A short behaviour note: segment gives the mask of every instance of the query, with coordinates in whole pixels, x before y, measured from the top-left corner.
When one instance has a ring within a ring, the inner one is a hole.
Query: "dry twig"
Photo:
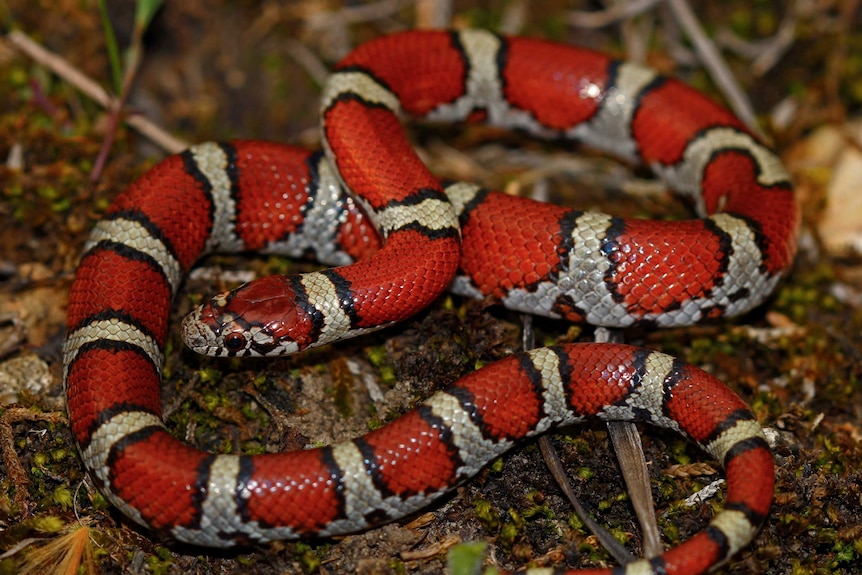
[[[7,34],[7,39],[18,49],[102,106],[107,109],[111,109],[119,104],[118,100],[109,95],[101,86],[60,56],[47,50],[22,32],[15,30]],[[143,116],[135,115],[127,115],[124,120],[128,125],[152,141],[171,154],[180,152],[188,147],[188,143],[170,134]]]
[[[760,137],[766,139],[765,135],[759,128],[751,102],[734,77],[715,45],[706,34],[690,7],[685,0],[666,0],[677,20],[691,41],[702,63],[710,74],[719,90],[723,93],[731,108],[747,127]]]
[[[629,2],[623,2],[617,3],[604,10],[598,11],[570,11],[566,17],[570,25],[582,28],[600,28],[625,20],[630,19],[650,10],[664,0],[633,0]]]

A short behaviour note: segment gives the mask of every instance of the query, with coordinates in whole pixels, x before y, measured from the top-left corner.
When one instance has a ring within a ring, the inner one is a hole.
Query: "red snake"
[[[70,420],[86,466],[110,501],[136,522],[186,542],[217,547],[353,532],[410,514],[450,490],[521,439],[586,418],[641,420],[684,433],[724,465],[728,484],[727,505],[701,534],[656,559],[638,561],[618,570],[627,573],[700,573],[723,562],[752,539],[770,508],[774,478],[771,456],[754,416],[739,398],[711,376],[661,353],[620,345],[572,345],[538,349],[502,360],[457,381],[389,425],[352,441],[314,450],[258,456],[212,455],[184,445],[168,434],[161,420],[160,377],[172,298],[187,271],[201,256],[214,251],[275,251],[349,265],[317,273],[263,279],[214,298],[184,321],[184,336],[193,349],[219,355],[286,354],[373,330],[408,317],[428,305],[448,286],[465,295],[495,298],[513,309],[605,326],[678,325],[745,312],[763,301],[793,261],[799,216],[789,179],[776,156],[745,129],[734,116],[699,93],[652,70],[569,46],[478,31],[403,33],[368,42],[340,63],[324,89],[322,107],[324,145],[331,164],[318,154],[264,142],[205,143],[160,163],[121,193],[91,234],[69,297],[64,369]],[[445,191],[419,160],[401,131],[399,114],[434,120],[482,119],[544,138],[577,140],[651,167],[674,190],[691,198],[701,219],[672,222],[632,220],[556,207],[458,184]],[[367,216],[339,188],[341,178]]]

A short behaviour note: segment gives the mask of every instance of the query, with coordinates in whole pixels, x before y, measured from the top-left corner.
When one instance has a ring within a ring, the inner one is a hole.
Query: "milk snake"
[[[285,354],[366,332],[408,317],[433,301],[448,285],[467,296],[490,296],[515,309],[604,326],[680,325],[746,311],[762,302],[792,262],[799,217],[789,180],[777,157],[746,130],[734,116],[695,91],[652,70],[569,46],[478,31],[402,33],[366,43],[341,62],[325,87],[322,100],[324,146],[331,164],[318,153],[262,142],[208,143],[166,159],[124,190],[92,232],[70,293],[63,370],[71,423],[86,466],[110,501],[136,522],[185,542],[215,547],[354,532],[412,513],[450,490],[521,439],[588,418],[641,420],[686,434],[724,466],[728,485],[727,504],[705,531],[659,558],[616,569],[621,573],[700,573],[725,561],[753,537],[772,503],[772,458],[754,416],[739,398],[707,373],[658,352],[620,345],[581,344],[538,349],[502,360],[457,381],[404,416],[356,440],[315,450],[260,456],[213,455],[187,447],[168,434],[161,420],[160,377],[172,298],[193,262],[210,252],[266,251],[308,256],[345,267],[298,276],[267,278],[214,298],[184,322],[184,337],[196,349],[222,355]],[[702,219],[673,222],[631,220],[559,208],[456,183],[448,191],[451,202],[405,140],[397,116],[405,114],[431,120],[483,119],[541,137],[572,139],[649,166],[674,190],[691,198]],[[355,192],[355,201],[341,194],[341,179]]]

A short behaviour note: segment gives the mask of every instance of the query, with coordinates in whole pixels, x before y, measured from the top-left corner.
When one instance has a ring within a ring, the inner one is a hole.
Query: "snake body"
[[[755,418],[740,399],[707,373],[657,352],[619,345],[573,345],[543,348],[505,359],[461,379],[404,416],[361,438],[326,448],[260,456],[214,455],[190,448],[170,436],[161,420],[160,379],[171,301],[188,269],[203,255],[216,251],[267,251],[312,256],[344,267],[296,276],[266,278],[214,298],[185,320],[184,336],[193,348],[217,355],[286,354],[373,330],[408,317],[429,304],[448,286],[470,296],[490,296],[515,309],[606,326],[677,325],[743,312],[763,302],[793,258],[799,217],[789,180],[777,157],[746,130],[734,116],[695,91],[647,69],[569,46],[478,31],[403,33],[365,43],[340,63],[324,90],[321,106],[327,163],[320,154],[264,142],[208,143],[166,159],[124,190],[92,232],[70,294],[64,360],[70,420],[86,466],[112,503],[135,521],[186,542],[215,547],[354,532],[409,514],[450,490],[521,439],[588,418],[642,420],[686,434],[720,462],[728,475],[727,505],[701,534],[658,558],[619,568],[624,573],[700,573],[722,562],[750,541],[772,504],[773,462]],[[683,222],[623,220],[602,214],[558,208],[461,184],[445,189],[418,159],[401,131],[399,116],[407,114],[432,120],[470,120],[478,118],[543,137],[574,139],[649,166],[676,191],[691,198],[702,218]],[[355,201],[343,195],[341,181],[353,190]]]

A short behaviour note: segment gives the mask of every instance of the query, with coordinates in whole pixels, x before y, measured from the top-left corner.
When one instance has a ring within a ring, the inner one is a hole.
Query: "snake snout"
[[[182,322],[181,327],[182,336],[186,346],[197,353],[205,355],[213,355],[213,350],[217,349],[215,338],[215,333],[210,329],[209,324],[205,319],[204,306],[201,306],[185,317]]]

